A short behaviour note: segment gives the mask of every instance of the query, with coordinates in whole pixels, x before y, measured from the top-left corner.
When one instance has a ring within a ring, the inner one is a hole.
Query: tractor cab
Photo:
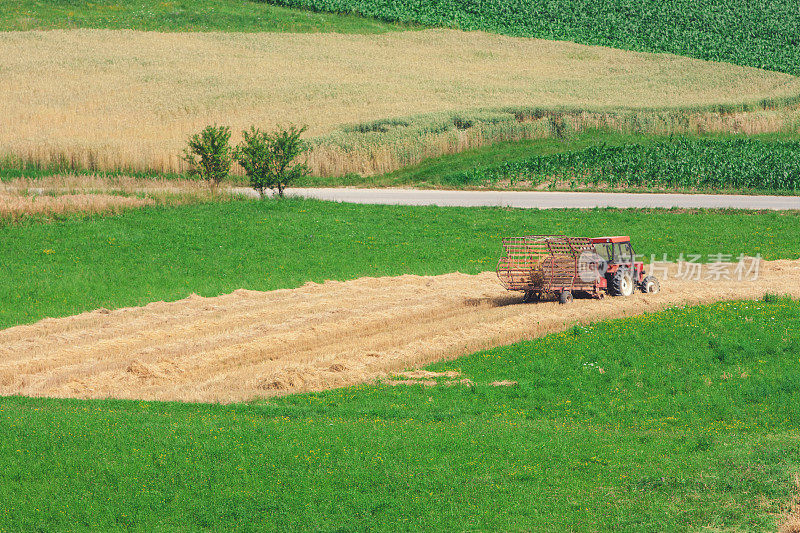
[[[654,292],[658,291],[657,281],[653,277],[645,276],[644,263],[636,260],[636,255],[631,245],[629,236],[608,236],[592,238],[590,240],[594,247],[594,251],[605,264],[604,273],[606,288],[610,294],[627,296],[631,294],[637,286],[645,292]]]
[[[635,254],[630,243],[630,238],[627,236],[617,236],[613,237],[600,237],[590,239],[594,246],[595,252],[609,265],[618,265],[623,264],[629,266],[635,262]]]

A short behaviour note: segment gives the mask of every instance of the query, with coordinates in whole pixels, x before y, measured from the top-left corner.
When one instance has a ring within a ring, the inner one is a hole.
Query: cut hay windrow
[[[570,306],[551,302],[520,304],[520,297],[501,288],[494,272],[471,275],[456,273],[430,277],[409,275],[383,278],[364,278],[343,282],[309,283],[300,288],[261,292],[242,290],[214,298],[193,297],[174,302],[155,302],[142,307],[94,311],[71,317],[45,320],[0,331],[0,395],[90,398],[116,398],[202,402],[234,402],[275,395],[339,387],[367,381],[409,368],[565,329],[575,324],[657,311],[672,305],[691,305],[721,300],[759,298],[766,293],[800,295],[800,260],[762,262],[758,281],[688,280],[675,277],[662,281],[662,293],[590,300],[575,300]]]

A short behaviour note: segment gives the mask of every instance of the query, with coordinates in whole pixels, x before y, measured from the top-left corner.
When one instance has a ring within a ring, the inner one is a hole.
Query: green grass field
[[[730,302],[572,328],[559,334],[434,365],[431,370],[457,370],[475,384],[430,387],[375,384],[228,406],[167,403],[0,398],[0,530],[228,530],[352,531],[410,529],[683,531],[705,528],[771,531],[792,495],[791,475],[798,472],[800,405],[800,302],[771,297],[765,302]],[[134,305],[196,293],[212,296],[241,287],[266,290],[331,279],[410,273],[476,272],[495,267],[500,236],[541,231],[575,234],[631,233],[639,253],[760,253],[769,259],[795,257],[800,228],[796,213],[695,212],[630,210],[546,211],[346,205],[301,200],[243,201],[145,209],[112,216],[10,224],[0,227],[0,302],[0,327],[102,307]],[[495,380],[514,380],[515,387],[491,387]]]
[[[0,499],[0,529],[33,531],[56,530],[199,530],[364,531],[372,530],[695,531],[774,531],[792,495],[791,476],[800,470],[800,363],[800,302],[773,298],[766,302],[730,302],[601,323],[431,366],[435,370],[456,369],[475,383],[471,386],[395,386],[376,384],[229,406],[112,401],[47,400],[13,397],[0,399]],[[489,387],[494,380],[516,380],[512,387]]]
[[[0,31],[38,30],[84,28],[131,29],[147,31],[302,32],[378,33],[401,29],[408,29],[413,26],[409,24],[388,23],[356,15],[321,13],[256,3],[245,0],[186,0],[168,1],[146,0],[99,0],[92,2],[80,0],[17,0],[0,3]]]
[[[333,531],[462,530],[497,531],[776,531],[796,488],[791,479],[800,473],[800,302],[770,295],[762,301],[726,302],[574,327],[562,333],[431,365],[430,371],[458,370],[472,384],[394,386],[379,382],[331,391],[225,405],[0,397],[0,531],[155,530]],[[536,210],[345,205],[305,200],[266,201],[233,200],[174,207],[147,207],[112,216],[70,216],[56,220],[0,221],[0,328],[96,309],[138,305],[196,294],[210,297],[242,288],[261,290],[296,287],[310,281],[405,274],[475,273],[495,268],[502,236],[536,233],[630,234],[637,252],[645,254],[761,254],[765,259],[796,258],[800,232],[800,212],[750,212],[687,210]],[[317,12],[238,0],[165,1],[147,0],[21,0],[0,3],[0,31],[69,28],[124,28],[153,31],[192,31],[380,33],[427,24],[673,53],[800,74],[797,6],[789,2],[625,2],[512,1],[391,3],[374,0],[268,0]],[[375,177],[309,178],[307,184],[499,187],[513,172],[528,172],[542,164],[551,172],[645,160],[665,137],[589,132],[553,139],[498,144]],[[750,137],[746,151],[719,149],[718,138],[697,137],[675,159],[695,177],[724,162],[754,175],[796,176],[796,169],[786,164],[797,143],[796,135]],[[0,163],[0,179],[46,176],[65,170],[57,164],[43,169],[8,159]],[[725,191],[797,193],[795,188],[749,182]],[[515,381],[513,386],[490,386],[501,379]]]
[[[209,297],[241,288],[264,290],[302,286],[303,282],[409,273],[429,275],[458,271],[472,273],[494,269],[501,252],[500,237],[526,234],[561,233],[577,235],[630,234],[638,254],[668,254],[673,260],[681,253],[761,254],[765,259],[796,258],[800,226],[797,212],[752,213],[740,212],[633,210],[529,210],[490,208],[455,208],[352,205],[290,199],[283,201],[236,201],[176,207],[143,208],[108,217],[73,218],[51,223],[17,223],[0,227],[0,323],[0,327],[32,322],[48,316],[65,316],[101,307],[114,308],[182,298],[194,293]]]

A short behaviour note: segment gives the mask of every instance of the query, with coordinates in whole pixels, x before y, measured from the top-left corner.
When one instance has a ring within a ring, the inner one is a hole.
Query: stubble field
[[[179,205],[189,203],[197,203],[230,198],[225,191],[211,191],[207,185],[196,180],[173,178],[136,178],[128,176],[106,176],[94,174],[90,175],[56,175],[32,179],[20,178],[0,179],[0,226],[25,220],[36,220],[45,221],[73,216],[105,215],[119,213],[128,209],[156,205]]]

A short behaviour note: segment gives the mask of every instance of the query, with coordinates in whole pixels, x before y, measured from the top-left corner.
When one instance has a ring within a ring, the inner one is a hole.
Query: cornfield
[[[535,186],[548,183],[561,184],[569,183],[592,186],[698,189],[704,190],[735,189],[782,191],[800,191],[800,141],[767,141],[745,138],[728,140],[677,138],[649,144],[631,144],[620,146],[594,146],[577,151],[550,155],[536,156],[521,161],[505,162],[492,167],[451,174],[442,178],[444,183],[452,185],[518,185]]]
[[[667,0],[586,0],[582,2],[566,0],[468,0],[455,2],[451,0],[296,0],[265,0],[272,4],[338,13],[356,13],[389,21],[420,23],[425,25],[495,32],[509,35],[561,40],[640,51],[664,52],[791,73],[800,75],[800,11],[795,0],[717,0],[713,1]]]

